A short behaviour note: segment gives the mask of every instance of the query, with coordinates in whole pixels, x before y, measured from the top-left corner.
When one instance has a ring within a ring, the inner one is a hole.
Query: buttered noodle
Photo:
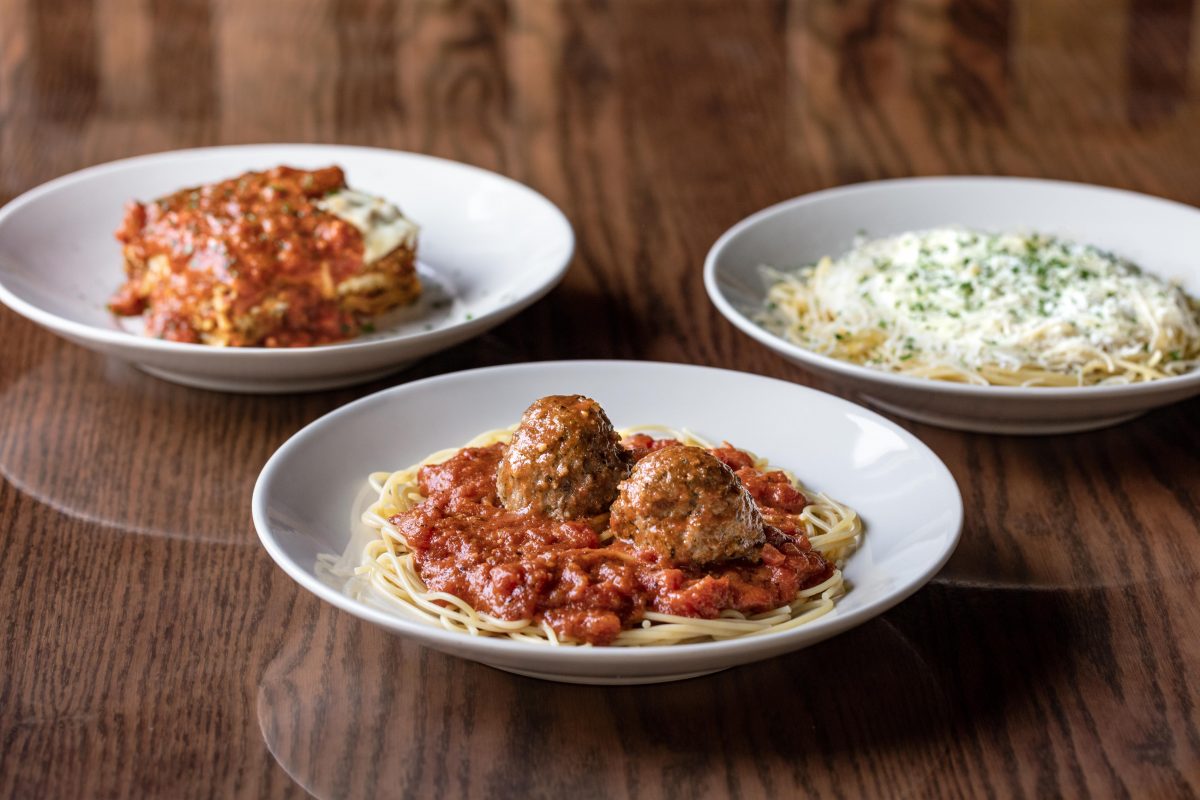
[[[1200,304],[1180,289],[1098,248],[1041,235],[989,234],[954,228],[942,228],[858,243],[848,254],[791,272],[764,267],[770,286],[759,323],[807,349],[857,364],[919,377],[979,384],[1026,386],[1072,386],[1142,382],[1183,374],[1200,364]]]
[[[419,463],[398,471],[371,473],[368,481],[379,497],[363,515],[363,522],[380,534],[363,548],[361,565],[355,569],[359,588],[402,606],[407,612],[450,630],[481,636],[498,636],[552,646],[590,646],[560,639],[548,624],[525,620],[506,620],[477,611],[462,599],[449,593],[429,591],[419,576],[413,553],[388,518],[409,510],[424,500],[418,489],[417,474],[422,465],[443,463],[465,447],[484,447],[510,441],[514,427],[487,431],[464,445],[435,452]],[[718,640],[790,629],[832,612],[835,600],[847,590],[840,567],[857,544],[863,527],[855,511],[823,495],[805,492],[811,501],[798,516],[814,550],[819,552],[836,567],[831,578],[801,591],[791,603],[750,617],[734,610],[723,611],[717,619],[701,619],[646,611],[641,625],[621,632],[612,644],[618,646],[666,645],[690,641]],[[622,437],[635,433],[651,433],[679,440],[683,444],[709,448],[713,445],[690,433],[653,425],[619,430]],[[763,459],[754,458],[756,469],[773,470]],[[607,529],[600,539],[608,543],[613,536]],[[804,491],[795,477],[785,471],[792,483]]]

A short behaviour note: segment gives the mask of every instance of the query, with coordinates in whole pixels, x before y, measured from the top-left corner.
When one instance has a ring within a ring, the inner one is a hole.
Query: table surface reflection
[[[329,410],[388,385],[463,368],[553,358],[629,358],[713,364],[832,389],[738,334],[708,305],[698,273],[707,247],[734,221],[773,202],[832,185],[901,175],[974,173],[1032,175],[1120,186],[1200,205],[1200,16],[1188,0],[988,0],[709,2],[270,0],[254,3],[0,0],[0,202],[73,169],[142,152],[212,144],[292,140],[368,144],[430,153],[491,168],[534,186],[561,206],[577,228],[578,252],[563,285],[510,323],[390,378],[345,390],[280,397],[235,396],[176,387],[71,345],[0,309],[0,605],[6,625],[0,656],[0,796],[492,797],[1081,796],[1193,796],[1200,792],[1200,597],[1200,401],[1186,402],[1105,431],[1047,438],[980,436],[903,422],[945,460],[961,486],[967,511],[963,540],[951,563],[928,587],[880,618],[817,647],[750,667],[666,686],[610,688],[556,685],[510,675],[401,642],[318,601],[294,585],[260,549],[249,519],[250,488],[263,462],[294,431]]]

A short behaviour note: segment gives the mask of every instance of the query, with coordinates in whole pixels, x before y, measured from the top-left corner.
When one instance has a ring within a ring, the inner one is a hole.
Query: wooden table
[[[966,499],[967,525],[955,558],[927,588],[879,619],[807,651],[706,678],[652,688],[584,688],[520,678],[403,643],[316,600],[278,570],[258,544],[248,516],[251,485],[264,460],[297,428],[346,402],[399,381],[484,365],[556,358],[620,357],[710,364],[817,383],[724,323],[705,298],[699,270],[709,244],[740,217],[783,198],[847,182],[912,174],[991,173],[1055,177],[1126,187],[1200,205],[1200,14],[1187,0],[850,0],[846,2],[481,2],[0,0],[0,201],[77,167],[150,151],[209,144],[292,140],[371,144],[436,154],[497,170],[538,188],[564,209],[578,232],[577,256],[562,286],[514,321],[392,378],[349,390],[281,397],[236,396],[179,388],[69,344],[0,308],[0,617],[0,795],[19,797],[157,796],[522,797],[1193,796],[1200,792],[1200,402],[1190,401],[1106,431],[1041,439],[972,435],[905,423],[949,464]]]

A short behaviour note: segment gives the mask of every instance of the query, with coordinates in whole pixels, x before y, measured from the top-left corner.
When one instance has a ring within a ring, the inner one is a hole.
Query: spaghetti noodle
[[[441,464],[470,448],[485,448],[509,443],[515,427],[484,432],[462,447],[442,450],[403,470],[373,473],[368,480],[379,497],[363,515],[363,521],[380,534],[363,549],[361,565],[357,569],[358,591],[366,590],[416,616],[450,630],[478,636],[498,636],[543,645],[564,646],[581,644],[558,635],[550,624],[530,618],[512,620],[481,612],[456,594],[429,590],[420,573],[414,552],[403,533],[390,520],[419,506],[425,499],[418,486],[418,472],[423,466]],[[667,645],[693,641],[718,640],[785,630],[805,624],[834,610],[834,601],[847,589],[840,567],[856,545],[863,529],[856,512],[822,494],[816,494],[797,516],[812,548],[832,564],[831,574],[818,583],[801,589],[792,600],[762,613],[746,614],[728,609],[709,619],[646,610],[633,628],[622,630],[609,644],[620,646]],[[711,449],[712,445],[691,433],[658,426],[645,426],[621,431],[622,437],[636,433],[663,433],[682,444]],[[614,536],[601,519],[600,545],[612,544]],[[756,469],[770,469],[764,459],[753,458]],[[793,487],[801,487],[793,475],[785,472]],[[634,558],[618,552],[619,557]]]
[[[1042,235],[988,234],[946,227],[859,243],[844,256],[791,272],[763,268],[770,285],[759,322],[772,331],[815,352],[857,364],[911,376],[984,385],[1021,386],[1080,386],[1144,382],[1182,374],[1200,365],[1200,303],[1179,288],[1097,248]]]

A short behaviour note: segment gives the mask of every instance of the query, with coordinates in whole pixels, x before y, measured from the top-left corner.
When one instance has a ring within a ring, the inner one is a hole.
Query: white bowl
[[[510,179],[482,169],[424,155],[370,148],[321,145],[276,144],[210,148],[163,153],[108,163],[64,176],[27,192],[0,210],[0,300],[18,313],[80,345],[133,362],[147,372],[179,383],[211,389],[263,393],[311,390],[361,382],[396,370],[419,358],[469,339],[504,321],[548,292],[564,275],[574,249],[573,230],[562,212],[542,195]],[[281,164],[299,167],[340,165],[352,187],[390,199],[421,226],[417,257],[425,291],[416,306],[391,312],[377,320],[376,331],[342,343],[298,349],[226,348],[166,341],[140,336],[140,318],[119,319],[108,312],[105,303],[123,281],[122,256],[113,232],[122,219],[124,203],[132,199],[149,200],[179,189]]]
[[[791,269],[848,251],[860,232],[873,238],[951,224],[995,232],[1014,230],[1050,233],[1113,251],[1165,279],[1176,279],[1194,296],[1200,292],[1200,210],[1179,203],[1121,190],[1056,181],[990,177],[943,177],[880,181],[822,191],[778,204],[744,219],[719,238],[707,256],[704,276],[708,294],[720,312],[741,330],[783,356],[854,391],[874,405],[901,416],[946,427],[996,433],[1041,434],[1079,431],[1112,425],[1157,407],[1200,394],[1200,371],[1144,384],[1066,388],[1032,388],[964,385],[893,374],[824,356],[792,343],[758,325],[752,318],[764,302],[767,287],[758,269],[763,264]]]
[[[261,540],[273,559],[303,587],[349,613],[436,649],[513,672],[555,680],[589,683],[650,683],[685,678],[767,658],[814,644],[883,612],[918,589],[944,565],[957,543],[962,521],[962,503],[955,481],[940,460],[916,438],[879,415],[836,397],[790,383],[748,374],[693,366],[644,362],[579,361],[536,363],[465,371],[406,384],[363,398],[317,420],[287,441],[266,464],[253,491],[253,519]],[[797,629],[721,642],[638,648],[555,647],[458,633],[354,599],[316,568],[319,555],[341,556],[354,536],[373,538],[359,516],[375,498],[366,483],[369,472],[402,468],[434,451],[462,444],[482,431],[512,424],[533,399],[553,393],[584,393],[598,400],[618,427],[662,423],[742,446],[796,472],[803,482],[859,510],[866,527],[860,546],[843,570],[851,588],[831,613]]]

